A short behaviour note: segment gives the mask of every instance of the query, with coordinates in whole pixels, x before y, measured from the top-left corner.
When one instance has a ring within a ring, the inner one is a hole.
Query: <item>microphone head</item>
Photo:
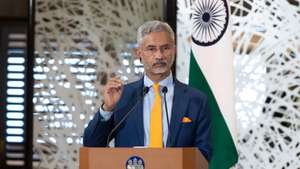
[[[147,94],[149,91],[149,87],[145,86],[143,88],[143,96]]]
[[[168,89],[165,85],[162,89],[163,94],[164,93],[167,93],[168,91]]]

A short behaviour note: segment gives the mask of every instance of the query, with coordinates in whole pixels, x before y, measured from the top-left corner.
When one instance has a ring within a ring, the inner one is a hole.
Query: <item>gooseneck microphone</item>
[[[110,147],[109,146],[110,139],[112,135],[119,127],[127,118],[131,112],[135,109],[138,104],[144,97],[149,91],[149,87],[145,86],[143,88],[143,92],[141,96],[142,97],[139,97],[134,105],[122,118],[115,126],[110,132],[107,138],[106,147]]]
[[[168,89],[165,85],[162,89],[162,92],[164,96],[165,107],[166,113],[167,122],[168,128],[168,136],[170,140],[171,143],[171,137],[170,128],[169,115],[168,110],[166,96],[167,91],[168,93]]]

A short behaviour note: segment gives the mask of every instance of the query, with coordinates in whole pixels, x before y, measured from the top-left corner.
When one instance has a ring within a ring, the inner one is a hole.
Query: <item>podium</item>
[[[207,161],[197,148],[101,148],[82,147],[80,150],[80,169],[144,169],[207,169],[208,165]],[[129,165],[133,163],[137,163],[145,167],[138,167],[134,168]]]

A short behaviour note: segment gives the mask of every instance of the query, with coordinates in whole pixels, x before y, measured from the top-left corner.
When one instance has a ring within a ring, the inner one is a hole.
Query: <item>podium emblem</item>
[[[126,169],[143,169],[145,168],[143,159],[141,157],[135,156],[133,156],[129,158],[126,163]]]

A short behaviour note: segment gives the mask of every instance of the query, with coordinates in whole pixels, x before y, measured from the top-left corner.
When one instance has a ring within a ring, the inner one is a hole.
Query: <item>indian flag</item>
[[[236,132],[234,101],[234,81],[233,58],[233,53],[229,16],[230,12],[226,0],[196,0],[193,5],[191,23],[192,21],[192,46],[189,76],[189,84],[206,93],[209,99],[209,106],[212,113],[212,122],[213,126],[212,130],[213,148],[213,155],[209,165],[209,169],[228,169],[237,163],[238,157],[235,145],[237,135]]]

